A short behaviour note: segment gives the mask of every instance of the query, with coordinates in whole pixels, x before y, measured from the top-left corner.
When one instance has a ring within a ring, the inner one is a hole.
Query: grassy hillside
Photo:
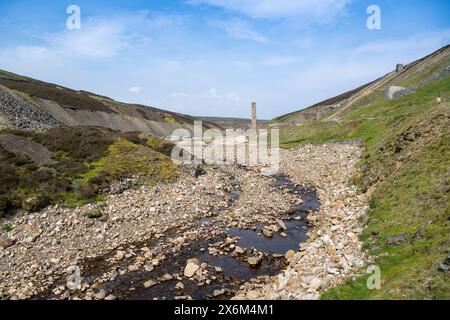
[[[154,137],[136,133],[124,133],[97,127],[62,127],[38,133],[15,130],[6,130],[0,131],[0,138],[9,135],[11,143],[7,145],[0,143],[0,214],[10,209],[23,208],[32,211],[38,210],[50,204],[57,203],[69,206],[79,205],[98,200],[102,200],[101,190],[107,188],[109,183],[115,180],[133,176],[141,179],[143,183],[152,183],[158,181],[167,181],[173,179],[176,175],[176,168],[167,155],[170,149],[166,143]],[[36,162],[33,158],[46,158],[38,157],[37,153],[50,154],[52,158],[48,161]],[[23,147],[23,141],[29,141],[33,143],[28,147]]]
[[[353,95],[364,89],[373,83],[373,82],[359,87],[355,89],[329,99],[320,102],[307,108],[284,115],[273,119],[272,122],[275,123],[296,122],[300,118],[302,114],[313,114],[317,113],[317,114],[321,113],[321,116],[330,115],[333,111],[329,108],[325,107],[337,104],[342,101],[349,98]]]
[[[371,82],[360,87],[337,96],[318,103],[310,107],[281,116],[272,120],[272,123],[299,123],[307,120],[340,119],[346,114],[372,102],[383,98],[385,88],[390,85],[399,86],[415,90],[420,87],[429,82],[441,79],[450,73],[450,44],[440,49],[423,58],[405,65],[403,71],[399,72],[393,71]]]
[[[450,299],[450,274],[439,271],[439,266],[449,254],[450,242],[450,105],[448,101],[450,94],[450,76],[440,81],[433,82],[419,89],[415,94],[392,101],[385,101],[380,97],[374,98],[372,102],[349,111],[337,121],[313,121],[282,129],[281,138],[283,147],[292,147],[304,143],[318,143],[333,140],[361,139],[368,150],[360,164],[362,173],[351,180],[363,189],[376,185],[376,190],[370,202],[371,207],[368,217],[368,227],[362,236],[365,248],[373,255],[378,257],[375,262],[381,269],[382,285],[380,290],[368,290],[366,284],[367,275],[324,293],[323,299]],[[438,96],[443,97],[446,102],[439,104],[435,101]]]
[[[115,112],[104,104],[85,93],[61,87],[51,84],[23,77],[0,70],[0,84],[6,87],[21,93],[23,97],[31,101],[33,101],[31,97],[35,97],[47,100],[54,101],[63,106],[70,106],[71,108],[85,110],[109,112]]]
[[[151,121],[176,123],[181,124],[193,124],[195,119],[193,117],[148,106],[124,103],[91,92],[80,90],[75,90],[65,87],[18,75],[0,69],[0,85],[12,90],[28,102],[40,109],[46,110],[47,108],[41,100],[51,101],[66,109],[95,112],[96,111],[114,114],[121,114]],[[210,127],[215,125],[207,122],[205,126]],[[83,123],[78,124],[83,126]]]

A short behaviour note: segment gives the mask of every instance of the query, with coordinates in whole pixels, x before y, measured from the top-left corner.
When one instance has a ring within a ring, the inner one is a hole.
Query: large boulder
[[[385,95],[384,93],[385,99],[390,100],[397,99],[410,94],[412,93],[412,91],[406,88],[399,86],[389,86],[385,88]]]

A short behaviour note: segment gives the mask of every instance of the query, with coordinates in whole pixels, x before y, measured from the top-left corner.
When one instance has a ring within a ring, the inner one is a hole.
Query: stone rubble
[[[274,216],[281,216],[290,206],[290,202],[283,193],[272,193],[271,178],[264,178],[257,172],[242,168],[234,167],[212,168],[207,169],[200,175],[191,173],[189,169],[181,168],[180,178],[174,183],[160,184],[129,189],[119,194],[109,194],[105,206],[89,205],[79,208],[65,208],[58,206],[49,207],[38,213],[19,212],[14,217],[1,217],[0,225],[10,224],[14,229],[8,233],[0,232],[0,299],[26,299],[41,294],[51,288],[57,281],[68,277],[67,269],[71,266],[76,266],[87,259],[94,259],[111,253],[111,263],[132,261],[125,269],[115,274],[112,270],[109,278],[144,269],[148,271],[158,266],[165,258],[163,250],[175,251],[204,235],[198,230],[188,228],[202,218],[217,216],[228,227],[250,227],[261,221],[265,223],[275,223]],[[146,239],[163,239],[166,231],[187,228],[183,236],[163,241],[165,246],[158,253],[148,252],[138,256],[134,250],[124,248],[133,243],[146,241]],[[95,219],[89,218],[87,213],[100,206],[102,217]],[[234,200],[230,199],[231,192],[239,192],[239,197]],[[63,286],[55,291],[62,295],[68,290]]]
[[[314,227],[308,234],[309,240],[301,245],[298,252],[288,251],[285,256],[289,263],[288,267],[278,275],[263,283],[255,281],[243,285],[234,299],[303,299],[307,300],[318,299],[321,293],[328,288],[341,284],[347,279],[356,275],[365,262],[371,259],[362,250],[362,244],[358,237],[365,227],[359,219],[367,214],[369,194],[360,194],[355,187],[348,184],[350,177],[356,173],[356,164],[362,154],[362,149],[356,145],[350,144],[327,144],[318,146],[308,145],[291,150],[283,150],[282,155],[281,168],[294,182],[315,187],[321,203],[320,211],[309,214],[308,219]]]
[[[151,272],[165,261],[170,254],[175,254],[198,239],[213,239],[227,231],[223,227],[255,230],[257,225],[264,225],[267,234],[282,233],[287,229],[281,217],[292,208],[293,203],[302,202],[286,190],[273,188],[273,176],[261,173],[261,169],[237,166],[199,168],[181,168],[180,178],[174,183],[139,187],[130,182],[121,183],[113,194],[109,194],[105,205],[101,207],[102,217],[95,220],[85,214],[99,205],[92,205],[73,209],[54,206],[33,214],[21,212],[14,216],[0,219],[0,225],[10,224],[13,231],[0,233],[0,299],[27,299],[50,291],[57,299],[117,300],[116,293],[104,291],[103,282],[114,281],[117,277],[136,272]],[[287,268],[275,277],[261,276],[244,283],[235,298],[250,299],[316,299],[325,288],[339,284],[353,276],[368,258],[362,251],[358,236],[364,228],[358,221],[367,211],[367,197],[348,185],[349,178],[356,172],[355,165],[362,153],[361,147],[349,144],[331,144],[319,146],[308,145],[292,150],[282,150],[281,171],[298,184],[313,187],[317,190],[321,203],[320,211],[309,213],[308,220],[314,227],[309,233],[309,240],[301,244],[298,251],[289,251],[284,255],[276,255],[288,262]],[[192,299],[184,292],[183,278],[198,282],[198,286],[209,284],[222,274],[221,268],[211,267],[192,256],[178,273],[168,273],[159,277],[142,279],[138,286],[148,288],[174,279],[173,287],[180,293],[175,299]],[[222,241],[201,249],[214,256],[229,255],[239,259],[256,268],[268,254],[237,246],[235,238],[227,237]],[[85,267],[98,258],[112,266],[89,283],[83,276]],[[75,270],[81,267],[81,281],[73,289],[65,279],[72,275],[66,270]],[[207,228],[211,216],[222,222],[222,227]],[[218,289],[215,293],[217,297],[229,292]],[[155,249],[148,246],[147,242],[160,243]],[[123,191],[122,186],[135,186]]]
[[[30,102],[27,101],[12,90],[0,85],[0,115],[4,117],[10,125],[14,128],[28,130],[43,130],[61,126],[62,125],[54,116],[47,112],[38,108]]]

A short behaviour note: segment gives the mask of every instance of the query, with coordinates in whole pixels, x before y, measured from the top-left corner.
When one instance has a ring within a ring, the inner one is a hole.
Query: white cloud
[[[208,98],[215,99],[220,99],[221,97],[222,96],[218,95],[216,88],[211,88],[208,92],[208,93],[206,97]]]
[[[135,32],[136,26],[146,23],[146,16],[142,13],[138,14],[116,18],[92,18],[83,23],[80,30],[64,30],[62,32],[35,37],[41,40],[42,44],[35,46],[21,46],[14,49],[19,52],[31,51],[31,59],[40,59],[45,62],[50,59],[65,60],[69,58],[76,59],[88,59],[95,60],[114,57],[121,54],[123,50],[132,46],[135,47],[144,45],[146,46],[150,45],[152,41],[149,37],[142,33]]]
[[[237,94],[233,93],[229,93],[226,95],[226,99],[233,102],[240,102],[241,100],[241,99]]]
[[[190,96],[190,95],[184,92],[175,92],[177,93],[173,93],[169,95],[172,98],[189,98]]]
[[[229,35],[234,38],[244,40],[250,40],[256,42],[265,44],[270,43],[270,40],[264,36],[253,29],[250,24],[242,20],[236,19],[230,19],[232,20],[213,21],[211,24],[214,26],[219,28],[223,30]]]
[[[189,23],[189,16],[181,15],[183,14],[171,13],[168,14],[156,12],[149,12],[147,22],[146,20],[146,25],[153,29],[163,29],[179,27],[183,27]]]
[[[0,49],[0,68],[33,77],[38,77],[42,78],[43,75],[49,76],[53,74],[59,74],[61,69],[66,66],[66,62],[63,57],[56,52],[46,47],[40,46],[19,46],[17,47]]]
[[[291,99],[297,95],[296,108],[294,103],[288,111],[293,111],[301,107],[305,107],[355,88],[369,82],[394,70],[397,63],[409,63],[430,53],[449,43],[450,37],[450,30],[442,30],[438,32],[419,34],[406,38],[374,41],[361,44],[353,48],[343,48],[330,52],[322,52],[308,64],[287,79],[285,85],[285,96]]]
[[[320,42],[320,40],[314,37],[310,36],[304,36],[299,39],[293,41],[293,44],[299,48],[302,49],[310,49],[317,46]]]
[[[377,41],[365,43],[351,50],[355,54],[384,54],[387,52],[399,52],[403,53],[408,51],[421,50],[430,48],[434,48],[450,41],[450,28],[436,32],[428,32],[415,35],[408,38]]]
[[[142,88],[139,86],[136,86],[132,87],[128,90],[131,92],[137,94],[141,92]]]
[[[61,52],[68,56],[95,58],[107,58],[115,56],[128,45],[124,32],[125,26],[121,23],[117,21],[94,21],[89,23],[85,23],[80,30],[66,31],[59,34],[53,35],[48,38],[49,46],[54,50]]]
[[[188,0],[187,2],[191,4],[200,4],[213,6],[222,8],[255,18],[272,19],[295,18],[301,17],[309,22],[328,22],[345,12],[345,10],[352,0],[276,0],[278,1],[270,0]]]

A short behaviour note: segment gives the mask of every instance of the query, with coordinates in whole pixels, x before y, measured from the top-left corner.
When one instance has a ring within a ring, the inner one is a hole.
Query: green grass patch
[[[151,135],[149,135],[146,140],[146,145],[152,149],[165,155],[169,157],[171,156],[171,153],[174,146],[174,144],[170,142],[165,141],[161,139]]]
[[[104,203],[100,205],[99,205],[96,207],[85,212],[84,215],[85,216],[90,219],[98,219],[102,217],[103,217],[106,204]]]
[[[100,177],[104,177],[108,180],[121,178],[129,176],[136,176],[150,182],[163,181],[171,180],[176,177],[177,168],[168,157],[154,150],[141,145],[134,144],[122,138],[118,138],[116,142],[109,147],[109,151],[107,156],[103,157],[97,162],[91,163],[92,169],[82,176],[85,183],[92,184],[93,179]]]
[[[379,257],[375,263],[381,267],[382,286],[380,290],[369,290],[366,285],[367,276],[355,281],[350,281],[344,285],[330,290],[323,295],[323,299],[450,299],[450,275],[437,270],[439,265],[449,253],[450,243],[450,226],[449,219],[450,205],[448,194],[450,159],[449,161],[450,148],[449,137],[443,137],[418,154],[416,159],[382,182],[370,202],[369,223],[362,236],[367,249],[376,249],[374,253],[388,253],[388,257]],[[405,243],[398,245],[389,245],[389,239],[399,235],[405,235]]]
[[[421,88],[415,93],[397,100],[388,101],[376,99],[346,113],[339,122],[313,121],[297,126],[283,128],[280,136],[282,147],[294,147],[300,144],[311,143],[321,143],[332,140],[339,141],[354,139],[362,139],[367,151],[360,163],[361,174],[352,177],[350,183],[359,185],[363,190],[377,182],[377,188],[369,204],[368,226],[361,237],[364,248],[378,257],[375,262],[381,269],[381,290],[368,290],[366,283],[368,275],[359,277],[324,293],[322,299],[450,299],[450,275],[439,271],[438,267],[449,254],[450,242],[450,203],[449,198],[450,186],[450,109],[448,103],[438,105],[435,101],[437,96],[449,97],[450,93],[450,76],[440,81],[431,83]],[[396,244],[389,240],[399,237],[404,238],[403,242]]]
[[[177,123],[177,120],[174,118],[170,116],[166,116],[164,119],[165,122],[168,123]]]
[[[11,232],[14,228],[12,225],[12,224],[7,223],[3,225],[2,230],[7,233]]]
[[[0,132],[16,135],[30,139],[45,146],[49,151],[53,152],[53,163],[45,166],[38,166],[26,158],[14,154],[0,146],[0,215],[11,209],[23,208],[29,211],[37,211],[50,204],[58,203],[67,207],[81,206],[91,202],[104,201],[104,196],[99,192],[108,188],[110,181],[130,176],[137,176],[144,182],[168,181],[176,177],[177,168],[164,153],[170,154],[171,146],[158,138],[143,136],[138,132],[125,133],[97,127],[65,127],[52,129],[43,132],[35,133],[16,130],[5,130]]]

